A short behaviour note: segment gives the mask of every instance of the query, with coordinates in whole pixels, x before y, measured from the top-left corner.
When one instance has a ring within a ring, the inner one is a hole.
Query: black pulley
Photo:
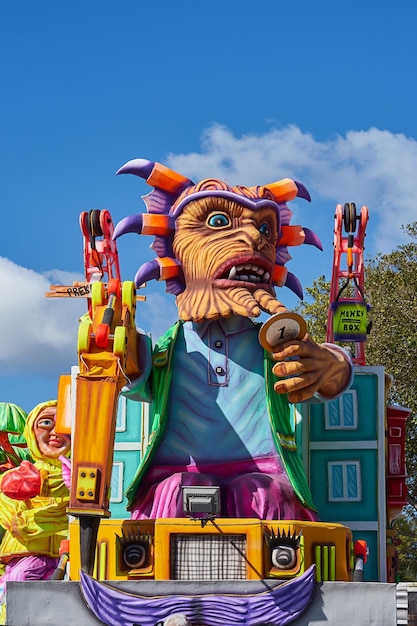
[[[89,228],[90,232],[93,237],[98,237],[104,235],[101,227],[100,219],[100,215],[101,211],[97,209],[89,211]]]
[[[343,219],[345,231],[348,233],[354,233],[356,230],[356,207],[355,203],[345,203],[343,211]]]

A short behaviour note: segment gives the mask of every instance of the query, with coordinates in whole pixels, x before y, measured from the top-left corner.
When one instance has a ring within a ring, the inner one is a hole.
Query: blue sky
[[[81,211],[108,208],[116,224],[123,216],[146,210],[140,197],[149,191],[144,182],[133,176],[115,176],[115,171],[129,159],[140,157],[162,162],[194,180],[215,176],[237,185],[263,184],[288,176],[304,182],[312,195],[311,205],[301,200],[291,203],[295,222],[315,229],[323,240],[324,254],[308,246],[294,250],[289,267],[308,286],[320,274],[331,275],[334,210],[336,203],[353,202],[370,206],[367,254],[390,250],[403,241],[400,225],[417,219],[417,169],[416,4],[408,1],[339,3],[332,1],[228,0],[205,2],[74,1],[0,2],[0,77],[1,81],[0,202],[3,235],[0,246],[0,401],[14,402],[28,411],[41,401],[56,397],[58,377],[76,363],[77,318],[85,311],[85,301],[45,299],[50,283],[70,284],[83,276],[82,240],[77,220]],[[160,283],[147,287],[147,302],[139,307],[138,324],[157,337],[176,318],[175,302]],[[148,238],[129,235],[118,240],[123,280],[132,280],[139,264],[152,258]],[[297,303],[288,290],[281,290],[279,298],[290,307]]]

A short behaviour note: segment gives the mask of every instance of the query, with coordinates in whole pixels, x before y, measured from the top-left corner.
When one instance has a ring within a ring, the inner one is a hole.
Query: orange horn
[[[178,195],[185,189],[194,184],[191,180],[163,165],[157,162],[153,162],[145,159],[133,159],[121,167],[116,174],[124,174],[129,173],[144,178],[149,185],[166,192]]]
[[[287,178],[268,184],[264,185],[273,195],[276,202],[279,203],[290,201],[296,197],[300,197],[305,199],[311,201],[310,195],[305,186],[298,182],[288,178]]]

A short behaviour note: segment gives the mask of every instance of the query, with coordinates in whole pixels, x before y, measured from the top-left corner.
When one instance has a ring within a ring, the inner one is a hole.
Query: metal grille
[[[246,535],[235,534],[223,535],[205,534],[177,534],[171,535],[171,579],[178,580],[209,580],[246,579]]]

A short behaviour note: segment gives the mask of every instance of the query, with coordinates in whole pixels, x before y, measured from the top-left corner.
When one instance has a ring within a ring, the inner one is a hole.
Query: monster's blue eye
[[[213,228],[223,228],[230,225],[231,221],[228,215],[223,213],[213,213],[208,216],[206,221],[207,225]]]
[[[271,230],[269,224],[267,223],[263,223],[259,228],[259,230],[263,236],[264,235],[266,238],[270,238],[271,234]]]

